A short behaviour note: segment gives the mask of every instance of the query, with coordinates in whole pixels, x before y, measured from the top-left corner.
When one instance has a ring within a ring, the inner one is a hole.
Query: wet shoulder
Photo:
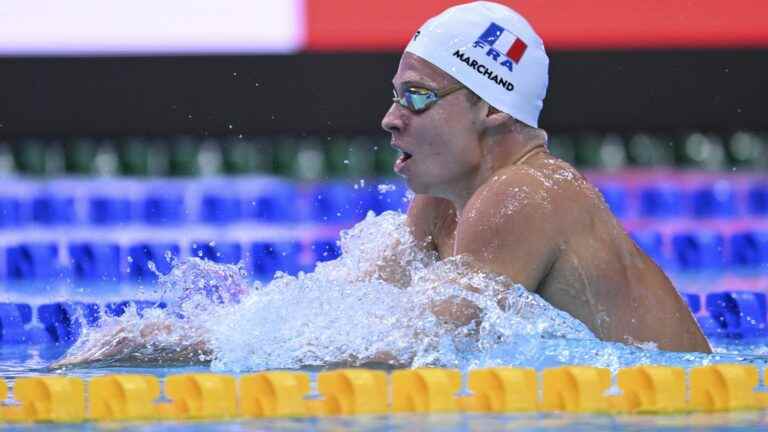
[[[511,166],[501,170],[480,188],[468,205],[465,216],[471,217],[475,213],[494,214],[496,219],[509,219],[513,221],[528,217],[530,223],[535,223],[532,218],[540,219],[539,222],[547,223],[553,228],[565,225],[579,224],[581,219],[591,216],[592,211],[601,201],[595,188],[589,184],[583,176],[567,163],[549,155],[545,154],[523,164]]]
[[[584,176],[568,163],[553,156],[546,154],[523,165],[547,193],[558,212],[563,212],[573,218],[590,215],[595,210],[600,210],[606,208],[599,192]]]

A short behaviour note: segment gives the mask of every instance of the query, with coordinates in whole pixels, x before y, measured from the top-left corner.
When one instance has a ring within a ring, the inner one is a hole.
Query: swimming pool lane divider
[[[462,391],[462,377],[460,371],[453,369],[427,368],[394,371],[390,374],[380,370],[346,369],[318,373],[316,382],[319,397],[311,396],[310,375],[301,372],[275,371],[243,375],[238,379],[232,375],[209,373],[171,375],[164,380],[165,402],[157,402],[161,395],[160,379],[152,375],[110,375],[92,378],[86,385],[81,378],[62,376],[25,377],[16,379],[13,394],[17,404],[0,406],[0,420],[4,423],[31,422],[75,423],[86,421],[155,421],[252,419],[256,418],[373,415],[404,413],[451,413],[462,412],[485,413],[556,412],[618,414],[663,414],[768,409],[768,393],[754,392],[759,380],[758,369],[753,365],[719,364],[690,369],[687,382],[683,368],[662,366],[640,366],[618,370],[614,387],[609,369],[585,366],[570,366],[546,369],[539,374],[533,369],[505,367],[472,370],[466,374],[468,391]],[[4,381],[0,379],[0,399],[7,399],[8,389]]]

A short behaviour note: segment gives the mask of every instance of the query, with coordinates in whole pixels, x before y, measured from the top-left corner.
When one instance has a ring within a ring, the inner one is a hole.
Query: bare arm
[[[506,178],[503,184],[492,180],[478,191],[462,213],[456,233],[453,255],[468,256],[474,271],[489,272],[503,275],[535,292],[556,258],[555,238],[546,221],[547,213],[551,211],[546,202],[533,194],[535,186],[526,175],[515,179]],[[463,325],[479,317],[479,310],[476,305],[464,299],[458,299],[454,302],[445,301],[435,306],[435,314],[442,319]],[[500,292],[482,292],[481,287],[463,286],[467,290],[500,298]],[[507,187],[507,183],[514,183],[515,187]]]
[[[199,329],[185,326],[178,328],[179,323],[160,319],[148,319],[144,321],[134,321],[129,325],[119,322],[113,322],[103,327],[88,330],[68,352],[65,356],[49,366],[54,369],[66,367],[78,367],[92,364],[107,365],[164,364],[183,364],[208,363],[211,353]]]

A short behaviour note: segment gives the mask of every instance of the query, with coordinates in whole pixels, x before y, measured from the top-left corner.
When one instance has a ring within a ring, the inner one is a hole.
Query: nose
[[[405,124],[401,110],[401,107],[397,103],[393,103],[382,119],[381,124],[382,128],[388,132],[393,133],[402,131],[405,125]]]

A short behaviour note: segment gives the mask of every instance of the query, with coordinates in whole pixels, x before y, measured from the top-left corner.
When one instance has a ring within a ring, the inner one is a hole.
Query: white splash
[[[354,365],[384,359],[393,364],[418,366],[431,365],[458,365],[467,355],[503,342],[511,336],[591,338],[591,333],[580,322],[553,308],[540,298],[503,277],[473,272],[467,259],[455,258],[437,261],[435,256],[420,249],[406,227],[403,214],[388,212],[377,217],[371,214],[358,225],[341,235],[342,257],[334,261],[319,264],[314,272],[296,277],[281,275],[266,286],[252,293],[238,305],[228,308],[204,324],[213,353],[212,368],[223,370],[245,370],[320,366],[338,363]],[[439,302],[456,303],[461,297],[480,307],[480,319],[462,327],[441,321],[432,311]],[[476,287],[481,293],[469,292],[464,286]],[[503,301],[497,302],[496,295],[503,297]]]
[[[336,260],[318,264],[314,272],[295,277],[279,273],[268,285],[250,284],[243,268],[191,258],[172,263],[172,272],[160,278],[159,285],[169,308],[145,314],[142,319],[133,311],[119,318],[108,318],[97,328],[86,332],[59,365],[93,363],[167,364],[171,362],[210,362],[213,370],[240,371],[337,365],[355,366],[372,362],[406,366],[440,366],[465,368],[501,365],[523,365],[538,368],[566,364],[590,364],[614,369],[640,363],[703,364],[714,360],[714,356],[670,353],[598,341],[580,321],[546,303],[543,299],[502,276],[479,272],[470,260],[461,256],[442,260],[418,247],[406,226],[404,214],[387,212],[379,216],[372,215],[341,235],[342,256]],[[460,303],[473,305],[478,312],[466,326],[441,320],[438,309],[450,309]]]
[[[391,184],[379,184],[377,187],[378,192],[381,194],[394,191],[398,188],[395,185]]]

